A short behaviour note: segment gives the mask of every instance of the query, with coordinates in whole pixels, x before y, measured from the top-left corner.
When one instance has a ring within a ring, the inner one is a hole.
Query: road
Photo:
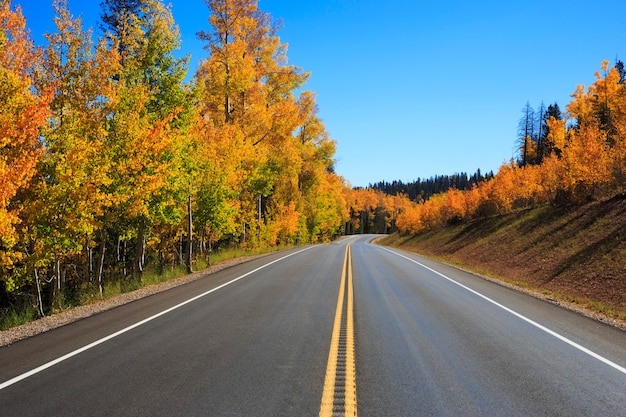
[[[336,415],[384,416],[626,416],[626,332],[614,328],[442,264],[418,256],[369,244],[370,236],[349,237],[327,245],[317,245],[273,254],[26,340],[0,349],[0,416],[303,416]]]

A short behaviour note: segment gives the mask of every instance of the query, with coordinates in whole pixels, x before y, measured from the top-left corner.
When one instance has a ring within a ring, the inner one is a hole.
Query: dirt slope
[[[545,296],[565,302],[606,315],[606,320],[617,319],[623,326],[626,321],[626,193],[607,201],[591,203],[581,207],[566,209],[547,206],[519,212],[508,215],[477,220],[414,236],[402,236],[394,235],[384,239],[381,243],[400,247],[438,258],[485,275],[499,279]]]

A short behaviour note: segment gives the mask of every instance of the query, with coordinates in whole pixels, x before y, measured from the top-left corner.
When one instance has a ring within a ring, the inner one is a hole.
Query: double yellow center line
[[[357,417],[356,387],[356,380],[354,346],[353,287],[351,252],[350,245],[347,245],[344,260],[339,293],[333,329],[323,392],[319,416],[328,417],[340,415]]]

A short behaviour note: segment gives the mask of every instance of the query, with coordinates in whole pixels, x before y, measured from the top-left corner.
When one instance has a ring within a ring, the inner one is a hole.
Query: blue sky
[[[602,60],[626,59],[626,26],[623,0],[573,1],[438,1],[274,0],[259,0],[259,8],[284,22],[278,36],[289,45],[288,62],[312,73],[306,88],[316,93],[321,116],[330,134],[338,143],[336,171],[354,186],[363,186],[380,181],[409,180],[459,172],[497,171],[500,165],[514,156],[518,122],[527,101],[534,107],[557,102],[563,111],[578,84],[591,85]],[[203,0],[171,0],[172,9],[182,36],[182,54],[191,53],[191,73],[206,53],[194,34],[200,30],[208,30],[208,9]],[[52,0],[13,0],[14,5],[21,4],[36,43],[43,45],[42,33],[54,30]],[[82,16],[86,27],[97,26],[100,0],[68,0],[73,14]]]

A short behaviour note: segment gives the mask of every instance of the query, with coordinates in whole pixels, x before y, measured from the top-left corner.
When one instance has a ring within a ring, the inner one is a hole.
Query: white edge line
[[[375,246],[377,247],[416,264],[453,283],[478,296],[513,315],[539,329],[579,350],[596,359],[608,365],[626,375],[626,368],[621,366],[598,354],[542,325],[505,306],[482,294],[464,285],[429,267],[413,259],[384,247],[380,246]]]
[[[312,248],[314,246],[310,246],[287,255],[263,265],[242,275],[201,294],[193,297],[176,305],[140,321],[136,323],[84,346],[22,374],[6,381],[0,384],[0,391],[8,387],[64,361],[112,339],[147,323],[166,314],[208,295],[261,270],[273,264]]]

